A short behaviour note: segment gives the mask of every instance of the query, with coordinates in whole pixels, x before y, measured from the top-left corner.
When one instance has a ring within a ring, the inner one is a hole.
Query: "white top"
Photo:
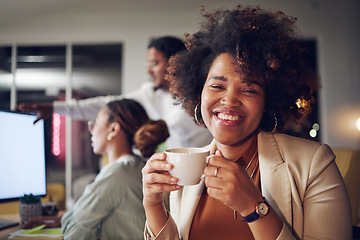
[[[132,92],[127,94],[114,96],[103,96],[81,100],[61,101],[54,101],[54,112],[64,115],[69,115],[75,119],[86,120],[95,119],[98,111],[109,102],[122,99],[123,98],[129,98],[138,101],[145,109],[150,119],[155,120],[163,119],[166,122],[171,136],[166,141],[166,148],[185,147],[200,147],[208,145],[212,139],[210,132],[204,126],[199,126],[194,122],[192,117],[179,105],[174,105],[175,100],[174,100],[169,92],[161,89],[154,90],[152,82],[146,82],[140,86],[138,90]]]

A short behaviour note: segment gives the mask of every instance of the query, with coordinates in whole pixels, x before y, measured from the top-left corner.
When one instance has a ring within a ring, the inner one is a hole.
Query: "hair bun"
[[[159,144],[165,141],[169,136],[167,125],[164,120],[159,120],[155,121],[151,120],[150,121],[142,126],[134,135],[134,144],[137,149],[141,151],[142,155],[145,157],[150,157],[155,151],[155,150]]]

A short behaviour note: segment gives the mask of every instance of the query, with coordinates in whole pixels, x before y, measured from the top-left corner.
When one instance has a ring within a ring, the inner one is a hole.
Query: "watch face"
[[[259,203],[258,208],[258,214],[261,215],[266,215],[268,212],[269,208],[266,203],[262,202],[263,203]]]

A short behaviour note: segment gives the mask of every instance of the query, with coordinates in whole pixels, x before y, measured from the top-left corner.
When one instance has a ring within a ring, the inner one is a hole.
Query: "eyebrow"
[[[214,80],[227,81],[228,79],[222,76],[213,76],[208,79],[210,80]]]
[[[259,86],[263,86],[259,81],[255,80],[245,81],[247,80],[242,80],[242,82],[248,85],[250,85],[254,84]],[[208,79],[209,80],[218,80],[223,81],[225,82],[229,80],[226,77],[222,76],[213,76]]]

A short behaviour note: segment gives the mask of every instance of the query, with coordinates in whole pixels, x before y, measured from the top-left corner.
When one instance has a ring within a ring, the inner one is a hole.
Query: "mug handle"
[[[206,165],[205,168],[207,166],[210,158],[216,155],[214,154],[207,156],[206,159]],[[203,173],[200,179],[201,179],[201,180],[205,178],[205,174]]]
[[[215,156],[215,154],[213,154],[206,157],[206,165],[208,165],[208,163],[211,157]]]

